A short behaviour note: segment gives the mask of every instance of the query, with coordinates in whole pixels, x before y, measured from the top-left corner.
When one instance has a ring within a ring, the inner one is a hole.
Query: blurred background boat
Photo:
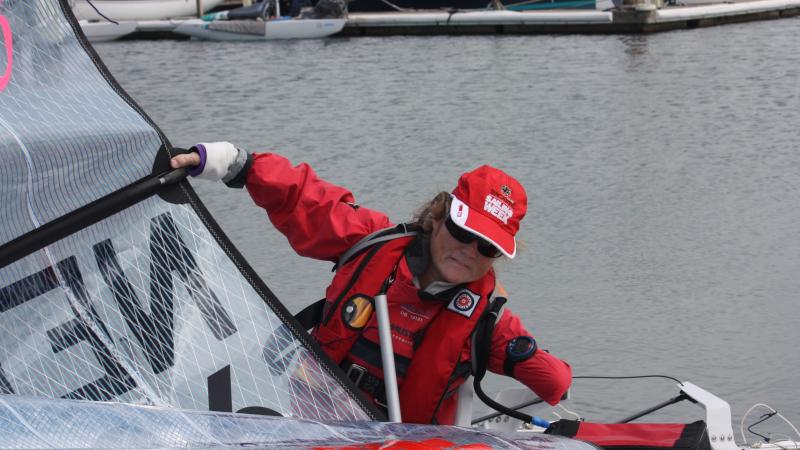
[[[337,33],[342,30],[346,22],[346,0],[319,0],[313,9],[302,11],[298,0],[286,2],[282,10],[281,2],[276,0],[268,0],[256,4],[204,15],[202,19],[188,19],[174,29],[175,33],[200,39],[224,41],[237,41],[322,38]]]
[[[107,20],[102,16],[119,21],[132,20],[161,20],[179,17],[197,16],[197,0],[192,0],[72,0],[70,3],[76,18],[92,21],[98,21]],[[222,4],[224,0],[202,0],[202,10],[206,12]]]
[[[84,34],[90,42],[104,42],[111,41],[132,33],[137,30],[137,22],[133,21],[121,21],[116,23],[105,21],[96,21],[78,20]]]

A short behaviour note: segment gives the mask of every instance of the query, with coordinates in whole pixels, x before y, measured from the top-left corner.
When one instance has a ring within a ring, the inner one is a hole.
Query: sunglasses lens
[[[462,243],[467,244],[477,239],[477,236],[457,226],[448,216],[445,221],[445,225],[448,231],[453,238]]]
[[[493,245],[486,241],[480,239],[478,246],[478,252],[487,257],[492,258],[497,258],[502,255],[501,251]]]
[[[485,240],[466,230],[465,230],[454,223],[449,216],[445,220],[445,225],[448,231],[454,239],[464,244],[468,244],[478,239],[478,252],[482,255],[491,258],[498,258],[502,253],[493,245]]]

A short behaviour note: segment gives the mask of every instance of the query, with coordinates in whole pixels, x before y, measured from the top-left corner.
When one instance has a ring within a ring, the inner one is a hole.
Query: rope
[[[670,376],[657,374],[652,374],[650,375],[626,376],[574,376],[573,379],[630,379],[653,378],[662,378],[671,380],[677,383],[682,386],[684,384],[676,378]]]
[[[98,10],[92,2],[91,0],[85,0],[94,10],[98,15],[110,22],[116,24],[114,25],[118,25],[120,24],[116,21],[107,17]]]

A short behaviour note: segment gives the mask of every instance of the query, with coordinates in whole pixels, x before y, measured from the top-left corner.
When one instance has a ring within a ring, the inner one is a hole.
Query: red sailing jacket
[[[335,262],[343,253],[368,234],[392,225],[385,214],[355,205],[352,192],[319,179],[306,163],[294,167],[282,156],[267,153],[254,155],[254,163],[247,177],[247,188],[255,203],[264,208],[275,227],[285,235],[296,252],[301,255]],[[401,410],[405,421],[415,420],[426,423],[431,420],[423,415],[432,411],[429,405],[425,411],[410,410],[420,397],[403,402],[402,393],[419,392],[431,379],[420,379],[410,370],[413,365],[428,365],[437,351],[426,349],[447,333],[434,319],[449,306],[448,302],[422,300],[402,251],[408,242],[404,240],[381,252],[381,257],[368,265],[377,264],[358,277],[365,287],[364,295],[373,295],[377,290],[366,292],[367,287],[382,284],[396,264],[395,279],[387,293],[394,346],[397,355],[408,359],[407,370],[401,389]],[[515,365],[512,375],[550,404],[556,404],[569,387],[571,380],[571,369],[568,364],[544,351],[537,351],[534,356]],[[502,374],[508,342],[516,337],[530,335],[515,314],[505,308],[494,329],[488,366],[489,371]],[[335,362],[340,363],[352,354],[360,332],[339,336],[346,344],[325,343],[317,330],[317,338]],[[484,303],[494,286],[493,273],[466,287],[485,301],[477,301],[475,308]],[[352,299],[354,317],[345,318],[370,330],[370,311],[359,317],[359,304],[363,305],[365,300]],[[353,264],[346,264],[337,274],[325,297],[331,302],[340,294],[342,274]],[[461,359],[468,357],[471,346],[471,339],[462,339]],[[443,417],[441,423],[451,423],[453,418]],[[337,316],[342,320],[342,308],[337,308]],[[455,403],[455,395],[446,403]],[[450,408],[443,404],[439,412]],[[469,317],[479,316],[479,310]],[[437,381],[436,386],[447,385]],[[351,298],[345,298],[339,306]]]

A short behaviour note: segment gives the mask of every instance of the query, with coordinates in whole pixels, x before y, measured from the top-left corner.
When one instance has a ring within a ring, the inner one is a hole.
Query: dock
[[[665,5],[653,0],[624,0],[621,6],[610,11],[572,10],[558,10],[515,12],[509,11],[443,11],[376,13],[350,13],[346,27],[338,35],[351,36],[429,35],[486,34],[635,34],[652,33],[680,29],[688,29],[760,20],[768,20],[800,16],[800,0],[767,0],[745,1],[704,5]]]
[[[376,13],[349,13],[345,28],[335,36],[449,35],[508,34],[646,34],[681,29],[689,29],[752,21],[769,20],[800,16],[800,0],[763,0],[735,1],[711,4],[665,4],[663,0],[612,0],[607,0],[611,8],[606,11],[577,9],[526,11],[522,12],[499,10],[404,11]],[[156,39],[161,38],[182,38],[170,32],[183,20],[174,19],[163,21],[143,21],[138,23],[137,30],[130,38]]]

